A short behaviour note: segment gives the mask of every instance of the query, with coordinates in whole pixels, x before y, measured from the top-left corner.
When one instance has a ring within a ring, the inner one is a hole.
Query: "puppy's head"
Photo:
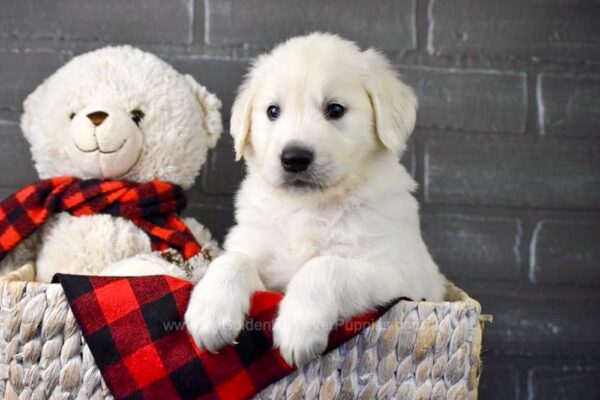
[[[412,91],[397,78],[386,58],[372,49],[361,51],[355,44],[334,35],[316,33],[307,36],[294,38],[277,47],[270,53],[258,58],[240,89],[232,110],[231,127],[237,159],[245,156],[250,173],[259,173],[272,185],[292,190],[307,191],[324,191],[365,175],[366,164],[389,151],[399,156],[405,148],[405,143],[415,124],[417,101]]]

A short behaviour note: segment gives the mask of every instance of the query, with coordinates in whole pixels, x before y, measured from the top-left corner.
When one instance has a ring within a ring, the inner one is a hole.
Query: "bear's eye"
[[[345,112],[345,107],[338,103],[331,103],[329,104],[328,104],[325,110],[325,115],[327,119],[332,120],[337,120],[341,118],[344,114]]]
[[[132,119],[136,125],[139,125],[145,115],[141,110],[137,109],[131,111]]]
[[[272,121],[276,120],[280,115],[280,107],[276,105],[270,105],[267,109],[267,115],[269,120]]]
[[[69,115],[69,119],[71,119],[71,120],[75,117],[76,113],[74,112],[73,112]]]

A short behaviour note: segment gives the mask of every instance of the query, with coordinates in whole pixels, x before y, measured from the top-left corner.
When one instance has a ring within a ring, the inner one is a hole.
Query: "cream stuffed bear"
[[[180,74],[156,56],[128,46],[103,48],[74,58],[46,80],[26,99],[21,124],[24,135],[30,144],[36,170],[42,179],[60,176],[72,176],[77,178],[121,179],[142,182],[153,180],[167,181],[186,189],[190,188],[205,161],[208,149],[214,147],[222,131],[219,100],[190,76]],[[169,274],[183,277],[183,271],[152,250],[149,236],[129,220],[103,214],[75,217],[64,212],[54,216],[39,230],[16,247],[0,264],[0,273],[32,261],[37,271],[36,280],[48,282],[57,273],[124,275]],[[207,230],[194,219],[186,218],[184,222],[205,250],[218,251]]]

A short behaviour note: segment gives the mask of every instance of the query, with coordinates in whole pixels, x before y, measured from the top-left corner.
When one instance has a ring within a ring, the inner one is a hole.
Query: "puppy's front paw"
[[[286,301],[287,297],[280,302],[280,311],[273,328],[274,346],[279,348],[281,355],[290,366],[296,365],[297,367],[301,367],[307,363],[321,355],[326,349],[330,330],[336,320],[326,313],[315,309],[309,309],[300,303],[291,301]]]
[[[236,253],[226,253],[213,261],[204,277],[193,290],[185,317],[185,321],[188,329],[198,346],[213,352],[227,344],[233,344],[241,331],[250,305],[250,297],[253,292],[264,288],[256,270],[251,264],[251,260],[246,256]]]
[[[198,285],[193,292],[185,316],[185,322],[188,330],[199,347],[209,351],[214,352],[228,344],[234,344],[243,327],[245,317],[249,307],[249,298],[243,299],[240,295],[208,288],[204,285]]]

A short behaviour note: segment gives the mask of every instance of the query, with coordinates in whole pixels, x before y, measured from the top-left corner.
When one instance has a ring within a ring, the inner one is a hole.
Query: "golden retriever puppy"
[[[443,298],[445,281],[425,246],[420,232],[417,202],[411,194],[417,185],[398,160],[415,123],[417,102],[412,90],[400,81],[383,55],[371,49],[362,51],[353,43],[334,35],[316,33],[291,39],[256,60],[239,91],[232,112],[231,127],[237,158],[246,158],[247,172],[236,199],[236,225],[230,230],[224,245],[226,252],[212,262],[205,277],[194,289],[186,315],[186,324],[198,345],[212,351],[234,341],[242,328],[252,292],[265,289],[286,291],[273,329],[275,345],[289,364],[303,365],[324,351],[330,331],[336,323],[402,296],[439,301]]]

